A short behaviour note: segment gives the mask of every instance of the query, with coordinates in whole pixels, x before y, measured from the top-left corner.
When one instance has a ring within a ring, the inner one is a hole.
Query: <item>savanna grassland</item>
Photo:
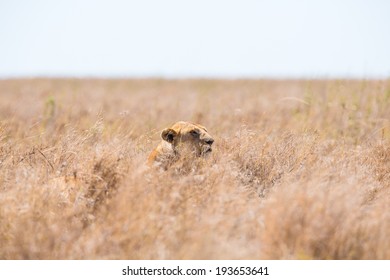
[[[31,80],[0,80],[0,259],[390,259],[390,80],[303,80],[299,81],[245,80],[123,80],[31,79]],[[167,171],[148,169],[145,164],[149,152],[159,143],[161,130],[179,120],[193,121],[204,125],[215,139],[212,155],[189,163],[179,162]]]

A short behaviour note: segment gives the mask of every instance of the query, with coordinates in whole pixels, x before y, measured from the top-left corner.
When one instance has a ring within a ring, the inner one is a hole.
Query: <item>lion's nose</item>
[[[206,140],[205,138],[205,143],[209,145],[212,145],[214,141],[215,140],[211,138],[207,138]]]

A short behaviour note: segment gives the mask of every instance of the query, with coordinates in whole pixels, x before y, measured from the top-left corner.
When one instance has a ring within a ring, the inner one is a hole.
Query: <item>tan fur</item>
[[[189,157],[194,156],[204,156],[212,151],[211,147],[214,141],[214,140],[205,127],[201,125],[189,122],[179,121],[170,127],[163,130],[161,133],[162,142],[150,153],[148,160],[149,167],[150,166],[154,165],[166,168],[183,156]]]

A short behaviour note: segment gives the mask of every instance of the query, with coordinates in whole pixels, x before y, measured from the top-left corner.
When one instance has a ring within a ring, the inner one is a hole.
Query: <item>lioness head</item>
[[[181,121],[176,123],[172,126],[163,130],[161,134],[161,138],[165,141],[171,144],[173,148],[176,152],[191,152],[198,156],[204,155],[212,151],[212,145],[214,140],[208,132],[204,126],[187,122]]]
[[[205,127],[201,125],[183,121],[179,121],[170,127],[164,129],[161,133],[162,142],[151,153],[148,160],[149,164],[156,163],[161,166],[167,167],[173,162],[180,158],[195,156],[199,157],[208,154],[212,151],[212,145],[214,140]]]

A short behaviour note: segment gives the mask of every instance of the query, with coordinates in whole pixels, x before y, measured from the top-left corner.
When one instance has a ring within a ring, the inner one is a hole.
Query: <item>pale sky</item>
[[[315,78],[350,77],[377,78],[390,77],[390,0],[384,0],[294,0],[187,0],[94,0],[0,0],[0,78],[45,76],[72,77],[144,77],[183,78],[187,77],[254,78],[268,77],[285,78]]]

